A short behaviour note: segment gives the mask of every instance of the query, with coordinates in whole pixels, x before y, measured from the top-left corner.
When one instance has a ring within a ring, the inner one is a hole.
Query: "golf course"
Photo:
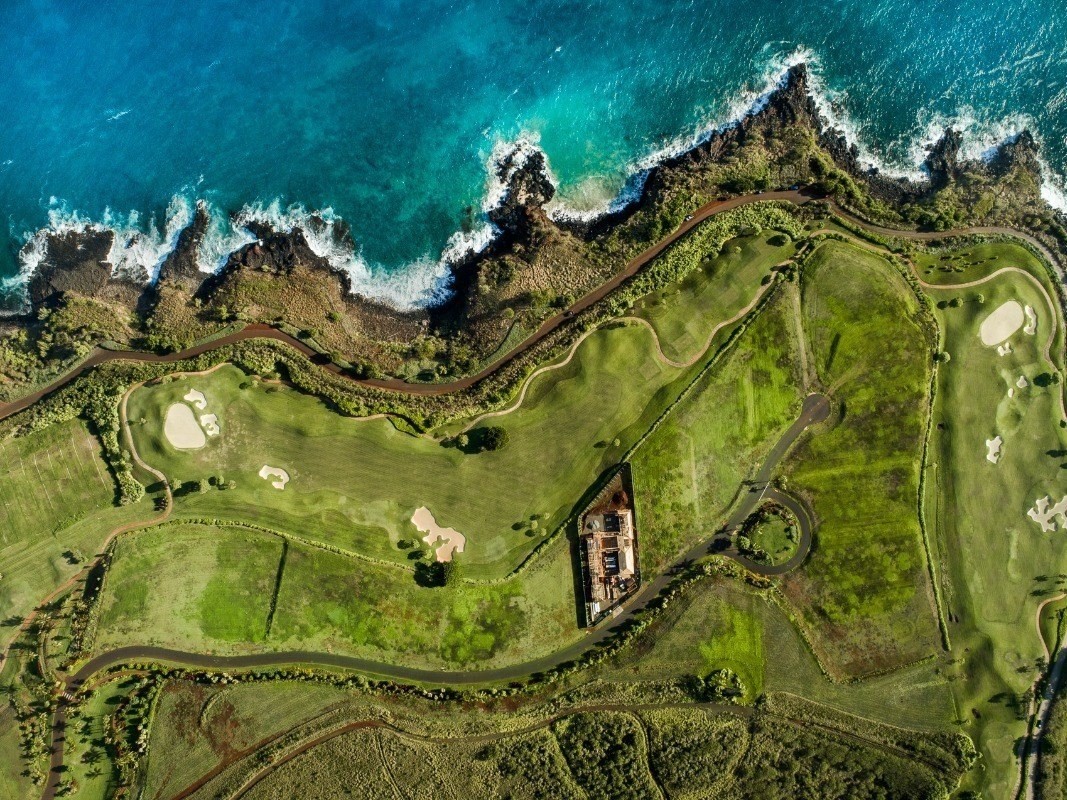
[[[1053,508],[1067,493],[1067,441],[1062,386],[1064,330],[1057,290],[1039,254],[1007,239],[949,239],[891,247],[853,232],[848,221],[779,202],[774,213],[788,225],[743,231],[710,252],[691,251],[684,272],[587,329],[528,373],[499,404],[422,431],[395,414],[349,415],[273,370],[253,371],[230,360],[162,362],[123,384],[112,433],[145,495],[121,506],[98,422],[43,416],[0,441],[9,470],[0,478],[5,556],[0,602],[11,631],[0,676],[18,708],[29,708],[52,679],[65,688],[47,724],[28,735],[0,732],[0,750],[38,765],[46,797],[76,783],[83,796],[105,797],[117,783],[135,779],[146,797],[266,797],[293,792],[326,762],[355,758],[362,783],[321,784],[317,796],[374,796],[381,779],[403,794],[412,781],[453,795],[480,781],[517,793],[513,778],[535,762],[555,797],[609,792],[575,753],[619,736],[619,784],[684,797],[691,789],[761,796],[739,749],[745,747],[778,793],[834,784],[851,793],[872,774],[902,797],[966,788],[1007,797],[1024,775],[1011,743],[1028,736],[1031,690],[1047,657],[1038,607],[1066,584],[1058,537],[1067,523]],[[632,468],[642,585],[608,622],[584,628],[577,519],[623,461]],[[788,731],[794,753],[841,749],[827,773],[788,777],[772,765],[770,730]],[[445,690],[476,692],[478,714],[424,710]],[[101,722],[113,707],[139,725],[136,743],[113,744]],[[32,795],[34,768],[6,775],[14,798]],[[450,774],[447,761],[459,757],[478,766],[469,775]]]

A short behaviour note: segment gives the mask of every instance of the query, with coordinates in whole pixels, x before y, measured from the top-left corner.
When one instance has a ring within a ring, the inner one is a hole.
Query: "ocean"
[[[326,237],[312,246],[352,276],[356,290],[404,309],[437,302],[447,296],[447,262],[493,236],[483,215],[495,192],[491,167],[495,151],[518,141],[545,151],[559,189],[554,213],[592,216],[620,202],[628,177],[747,112],[793,62],[806,61],[813,70],[819,102],[872,163],[891,173],[916,175],[926,146],[950,123],[966,132],[965,152],[976,156],[1027,126],[1043,144],[1045,198],[1067,210],[1067,12],[1063,0],[840,0],[824,2],[649,0],[409,1],[152,0],[3,0],[5,23],[0,29],[0,100],[7,111],[0,132],[0,200],[7,242],[0,250],[0,284],[12,308],[41,253],[42,230],[104,225],[119,231],[111,259],[114,270],[150,281],[198,201],[212,212],[212,231],[199,256],[202,270],[217,269],[228,253],[251,239],[240,222],[255,218],[289,229],[313,212],[347,224],[356,246],[340,247]]]

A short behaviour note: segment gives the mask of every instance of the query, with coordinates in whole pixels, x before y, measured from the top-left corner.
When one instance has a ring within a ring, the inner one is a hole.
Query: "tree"
[[[453,560],[452,561],[444,562],[441,567],[441,575],[443,586],[456,586],[461,580],[461,571],[457,562]]]
[[[480,449],[486,451],[495,451],[503,448],[509,443],[509,435],[506,429],[498,426],[490,426],[485,428],[481,429],[480,442]]]

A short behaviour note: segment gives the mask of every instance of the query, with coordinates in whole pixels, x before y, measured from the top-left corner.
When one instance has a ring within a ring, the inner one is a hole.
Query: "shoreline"
[[[873,190],[903,195],[925,192],[938,181],[929,168],[930,155],[937,157],[947,138],[957,137],[954,154],[961,164],[988,165],[1005,148],[1026,137],[1034,145],[1041,178],[1041,195],[1049,206],[1067,218],[1067,197],[1050,166],[1036,153],[1036,141],[1027,129],[1003,121],[984,126],[1007,134],[992,144],[978,133],[980,151],[966,145],[952,126],[965,121],[968,129],[980,126],[961,115],[953,118],[936,117],[909,149],[916,159],[926,150],[928,159],[910,170],[889,164],[862,141],[857,128],[810,65],[818,60],[814,54],[802,49],[768,63],[760,90],[742,91],[730,106],[729,118],[706,123],[628,164],[621,188],[600,206],[588,209],[571,208],[559,195],[559,183],[535,135],[521,134],[511,141],[499,140],[488,157],[481,209],[469,225],[451,233],[436,260],[429,255],[395,268],[366,262],[347,222],[330,208],[310,210],[298,202],[283,207],[279,199],[247,203],[238,210],[222,211],[204,199],[181,193],[173,195],[161,221],[153,213],[144,224],[138,211],[92,219],[57,202],[49,211],[49,224],[25,234],[16,256],[20,272],[0,279],[0,306],[18,298],[22,308],[0,310],[0,319],[14,320],[30,311],[29,284],[48,259],[49,243],[58,238],[93,234],[111,237],[106,263],[114,280],[124,280],[146,289],[155,285],[166,262],[176,253],[181,235],[201,212],[207,215],[207,227],[197,245],[195,258],[201,282],[225,271],[234,257],[268,231],[289,236],[301,234],[310,250],[346,281],[351,298],[402,313],[425,314],[457,300],[460,271],[507,243],[509,233],[493,216],[507,204],[516,172],[528,170],[532,161],[551,190],[541,209],[557,227],[589,237],[627,219],[645,204],[658,172],[677,166],[766,113],[774,113],[775,100],[788,93],[799,72],[804,89],[801,103],[821,143],[845,171],[871,182]],[[948,125],[937,139],[935,129],[942,123]]]

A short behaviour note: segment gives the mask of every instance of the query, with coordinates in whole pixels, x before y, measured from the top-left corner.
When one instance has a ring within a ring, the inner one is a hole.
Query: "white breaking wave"
[[[497,139],[488,155],[481,213],[471,228],[453,233],[436,259],[428,254],[397,271],[367,263],[355,245],[337,233],[341,220],[330,208],[311,211],[298,204],[283,206],[279,200],[247,204],[231,218],[202,198],[198,203],[210,220],[196,256],[199,269],[210,274],[220,270],[234,252],[256,240],[246,226],[257,223],[286,234],[300,228],[311,250],[350,278],[353,292],[406,311],[438,305],[451,297],[451,265],[485,249],[499,233],[486,215],[506,200],[510,176],[538,152],[544,156],[546,176],[555,187],[560,185],[539,142],[539,134],[527,132],[511,140]],[[981,121],[972,108],[964,108],[951,117],[932,113],[920,117],[903,159],[892,160],[867,143],[864,125],[847,114],[847,93],[834,91],[822,80],[818,54],[803,47],[773,57],[752,88],[744,88],[721,114],[634,161],[621,175],[588,177],[562,197],[558,192],[545,210],[556,221],[590,221],[623,209],[640,198],[649,172],[661,162],[686,152],[764,109],[775,91],[783,86],[791,67],[807,63],[809,92],[826,125],[840,132],[857,150],[860,163],[889,176],[925,181],[922,165],[929,149],[949,126],[963,133],[962,158],[988,159],[998,146],[1027,128],[1034,132],[1033,121],[1022,114],[994,122]],[[48,225],[25,236],[18,275],[0,281],[0,292],[8,294],[24,290],[25,284],[46,255],[48,237],[57,233],[112,230],[116,237],[107,259],[114,275],[149,282],[155,281],[166,257],[173,249],[181,230],[191,222],[193,205],[187,197],[177,194],[169,204],[161,230],[153,217],[143,226],[137,211],[117,215],[108,210],[99,221],[89,219],[52,198]],[[1042,161],[1042,197],[1052,206],[1067,214],[1067,187],[1063,178]]]
[[[289,233],[299,228],[310,249],[334,268],[349,275],[353,293],[386,303],[400,310],[411,310],[440,304],[451,295],[451,272],[444,258],[436,260],[426,257],[395,271],[369,265],[355,248],[336,233],[340,220],[330,208],[310,212],[298,203],[284,208],[277,199],[268,204],[258,203],[244,206],[234,217],[235,225],[242,227],[255,223],[268,226],[275,231]],[[464,241],[451,241],[444,251],[458,253],[464,250]]]
[[[235,227],[231,224],[228,215],[216,208],[205,200],[200,200],[197,207],[209,217],[207,227],[196,254],[196,260],[199,271],[207,273],[216,273],[224,267],[231,254],[245,246],[256,241],[255,237],[245,228]]]
[[[174,196],[168,206],[162,229],[158,226],[154,214],[144,226],[138,211],[120,214],[107,209],[100,220],[93,220],[77,211],[68,208],[53,198],[48,214],[50,224],[26,236],[26,242],[20,252],[20,274],[5,281],[5,289],[13,289],[26,282],[47,255],[48,240],[51,236],[72,233],[113,233],[113,240],[106,259],[114,276],[127,278],[139,282],[153,282],[157,277],[163,262],[175,246],[179,235],[192,221],[192,207],[190,202],[182,196]]]

